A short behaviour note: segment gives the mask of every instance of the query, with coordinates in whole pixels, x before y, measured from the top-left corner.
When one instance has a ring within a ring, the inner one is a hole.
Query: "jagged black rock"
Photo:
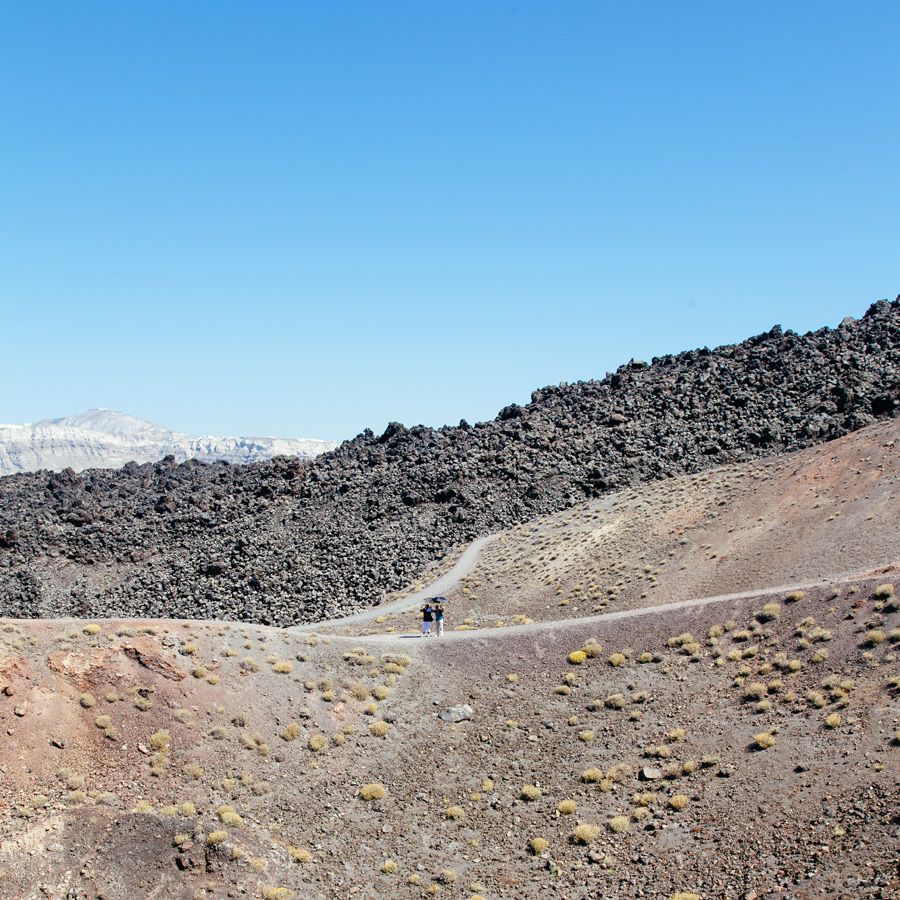
[[[369,606],[386,590],[401,585],[455,544],[642,480],[666,478],[723,463],[782,452],[837,438],[900,410],[900,301],[875,303],[861,319],[802,335],[777,328],[741,343],[626,364],[604,379],[535,390],[530,405],[505,407],[494,421],[436,429],[390,424],[380,437],[368,430],[330,453],[307,462],[285,458],[244,466],[166,461],[114,470],[21,474],[0,479],[0,615],[16,617],[107,616],[235,619],[282,625],[312,621]]]

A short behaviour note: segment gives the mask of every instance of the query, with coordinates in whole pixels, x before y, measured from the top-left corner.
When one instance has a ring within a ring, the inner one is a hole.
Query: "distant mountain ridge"
[[[335,448],[337,442],[309,439],[286,439],[271,437],[239,437],[195,436],[179,432],[127,414],[100,408],[71,416],[42,420],[34,424],[0,425],[0,476],[41,470],[60,471],[69,468],[78,471],[94,468],[119,468],[132,461],[139,463],[157,462],[170,455],[178,462],[194,459],[207,462],[220,461],[246,463],[267,461],[277,456],[290,456],[309,459]]]

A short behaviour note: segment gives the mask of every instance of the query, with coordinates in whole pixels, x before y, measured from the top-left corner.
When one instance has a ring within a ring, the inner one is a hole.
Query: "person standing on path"
[[[425,606],[421,610],[423,619],[422,626],[422,636],[430,636],[431,625],[434,618],[432,605],[426,602]]]
[[[439,603],[435,605],[434,611],[436,626],[436,633],[438,637],[443,637],[444,619],[444,610],[442,605]]]

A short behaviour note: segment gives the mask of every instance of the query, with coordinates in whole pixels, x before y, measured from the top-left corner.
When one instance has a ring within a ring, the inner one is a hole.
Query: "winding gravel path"
[[[756,597],[762,602],[771,597],[782,597],[789,591],[869,578],[874,574],[874,570],[855,573],[845,573],[815,580],[795,582],[778,586],[697,598],[579,618],[537,622],[527,625],[493,627],[489,629],[479,628],[458,632],[452,630],[446,631],[442,640],[469,640],[515,629],[517,633],[544,631],[601,624],[612,621]],[[479,546],[471,545],[475,559],[465,560],[465,553],[453,569],[427,589],[400,601],[394,601],[389,607],[407,609],[412,602],[417,603],[455,584],[454,575],[457,581],[477,564],[481,548],[497,535],[482,538]],[[321,625],[337,625],[371,621],[385,609],[386,605],[351,617],[287,629],[307,632]],[[364,639],[368,642],[389,643],[405,642],[422,636],[418,634],[366,634]],[[361,635],[332,635],[333,638],[351,637],[356,641]],[[464,559],[469,567],[463,569]]]
[[[495,533],[474,540],[467,546],[454,566],[423,589],[413,594],[346,617],[300,626],[294,626],[284,630],[309,632],[311,629],[325,626],[330,627],[368,623],[374,622],[377,617],[393,612],[406,611],[417,607],[428,598],[452,592],[466,575],[473,570],[480,560],[483,548],[497,537]]]

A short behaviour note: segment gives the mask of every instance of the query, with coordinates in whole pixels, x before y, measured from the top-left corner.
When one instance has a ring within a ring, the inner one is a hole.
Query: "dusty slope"
[[[482,559],[455,590],[442,589],[451,599],[449,623],[457,625],[467,618],[479,626],[490,626],[518,615],[541,621],[587,616],[692,598],[825,580],[900,560],[900,468],[896,446],[900,440],[900,420],[890,420],[821,446],[781,456],[771,460],[732,465],[615,493],[504,532],[485,546]],[[415,626],[415,614],[387,618],[382,628],[406,630]],[[456,558],[452,557],[430,570],[437,574]]]
[[[289,888],[300,897],[543,897],[669,897],[679,889],[708,897],[899,897],[898,767],[900,611],[875,589],[897,575],[890,571],[870,579],[807,591],[801,599],[752,598],[618,618],[455,634],[449,641],[391,638],[323,642],[261,628],[161,623],[158,634],[131,634],[107,622],[92,636],[73,623],[11,623],[4,633],[5,675],[12,693],[0,699],[4,780],[0,850],[4,898],[27,897],[45,885],[44,897],[140,897],[148,885],[171,897],[289,896],[270,889]],[[472,719],[453,724],[433,714],[462,702],[471,705]],[[568,655],[593,637],[604,645],[584,660],[573,664]],[[169,751],[153,763],[153,734],[170,733]],[[590,845],[572,841],[577,824],[598,826]],[[386,788],[383,799],[361,800],[360,786],[376,782]],[[280,675],[267,659],[292,660],[294,671]],[[223,825],[224,803],[242,817],[242,824]],[[114,739],[95,724],[101,714],[113,720]],[[390,691],[380,702],[364,695],[380,685]],[[756,749],[757,734],[775,736],[769,749]],[[539,855],[528,848],[536,836],[549,842]],[[318,734],[329,743],[316,753],[308,742]],[[588,769],[600,770],[606,781],[584,781]],[[178,674],[203,664],[207,677]],[[559,814],[563,800],[575,801],[575,813]],[[97,700],[89,709],[79,701],[87,691]],[[532,801],[521,796],[527,785],[539,789]],[[145,695],[152,706],[142,711],[134,705]],[[388,655],[399,644],[409,659]],[[386,722],[383,738],[369,728]],[[613,833],[616,815],[627,830]]]

